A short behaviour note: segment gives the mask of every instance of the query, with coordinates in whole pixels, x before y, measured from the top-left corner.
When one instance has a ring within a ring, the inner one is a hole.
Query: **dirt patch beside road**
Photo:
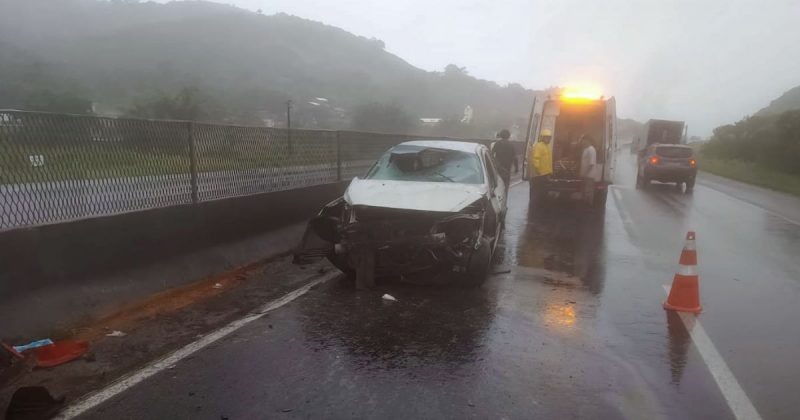
[[[87,393],[108,384],[130,371],[189,343],[207,333],[223,326],[261,306],[266,302],[298,288],[335,269],[326,262],[300,267],[291,264],[291,257],[284,256],[267,260],[192,284],[157,294],[144,301],[122,308],[101,318],[85,323],[51,338],[66,338],[90,341],[90,352],[82,358],[60,366],[48,369],[35,368],[32,362],[0,358],[0,409],[4,410],[15,390],[23,386],[44,386],[54,395],[65,396],[67,404]],[[115,331],[122,331],[123,336],[106,336]]]

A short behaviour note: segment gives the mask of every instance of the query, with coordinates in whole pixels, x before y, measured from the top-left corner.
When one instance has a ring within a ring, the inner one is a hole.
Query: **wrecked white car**
[[[363,179],[354,178],[342,197],[328,204],[311,220],[295,258],[297,263],[308,263],[325,256],[341,270],[354,278],[358,287],[371,286],[375,277],[396,276],[415,282],[433,282],[453,279],[466,285],[480,285],[486,278],[505,218],[507,189],[497,171],[488,149],[479,143],[449,141],[412,141],[397,145],[388,151],[376,162]]]

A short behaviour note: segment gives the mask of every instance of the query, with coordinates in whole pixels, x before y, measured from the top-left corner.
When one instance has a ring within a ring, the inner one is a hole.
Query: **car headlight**
[[[460,243],[470,239],[474,239],[481,234],[482,220],[482,214],[477,214],[470,213],[466,214],[460,214],[449,216],[437,222],[432,229],[432,233],[445,233],[449,243]]]

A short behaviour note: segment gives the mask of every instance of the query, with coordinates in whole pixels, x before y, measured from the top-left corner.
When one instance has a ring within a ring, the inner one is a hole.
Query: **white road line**
[[[753,203],[754,206],[759,208],[774,216],[782,219],[785,221],[795,225],[800,226],[800,222],[794,220],[786,217],[773,211],[760,206],[754,205]]]
[[[736,196],[722,190],[715,188],[707,183],[701,182],[704,187],[711,189],[717,192],[728,196],[732,198],[746,203],[756,208],[764,211],[769,214],[795,225],[800,226],[800,222],[787,217],[767,208],[763,207],[744,198]]]
[[[736,418],[740,420],[762,420],[751,401],[742,388],[698,320],[694,314],[677,312],[685,326],[705,363]],[[670,285],[663,285],[664,290],[669,294]]]
[[[613,193],[615,197],[618,211],[622,219],[624,224],[629,227],[633,226],[632,220],[622,204],[622,198],[620,190],[616,188],[612,188]]]
[[[332,272],[305,285],[275,300],[271,301],[257,310],[252,314],[235,321],[220,329],[206,335],[194,342],[189,344],[162,358],[153,362],[139,370],[123,377],[105,388],[81,399],[60,413],[57,419],[71,419],[76,417],[129,389],[150,377],[170,367],[185,358],[260,318],[270,311],[277,309],[303,295],[313,288],[327,281],[339,276],[339,272]]]

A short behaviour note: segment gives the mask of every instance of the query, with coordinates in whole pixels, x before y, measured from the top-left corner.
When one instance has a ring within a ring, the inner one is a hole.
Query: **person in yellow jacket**
[[[552,137],[552,132],[548,129],[543,129],[540,134],[540,138],[534,145],[529,162],[531,162],[530,195],[530,200],[534,202],[540,202],[545,193],[545,186],[553,171],[552,166],[552,154],[550,144]]]

